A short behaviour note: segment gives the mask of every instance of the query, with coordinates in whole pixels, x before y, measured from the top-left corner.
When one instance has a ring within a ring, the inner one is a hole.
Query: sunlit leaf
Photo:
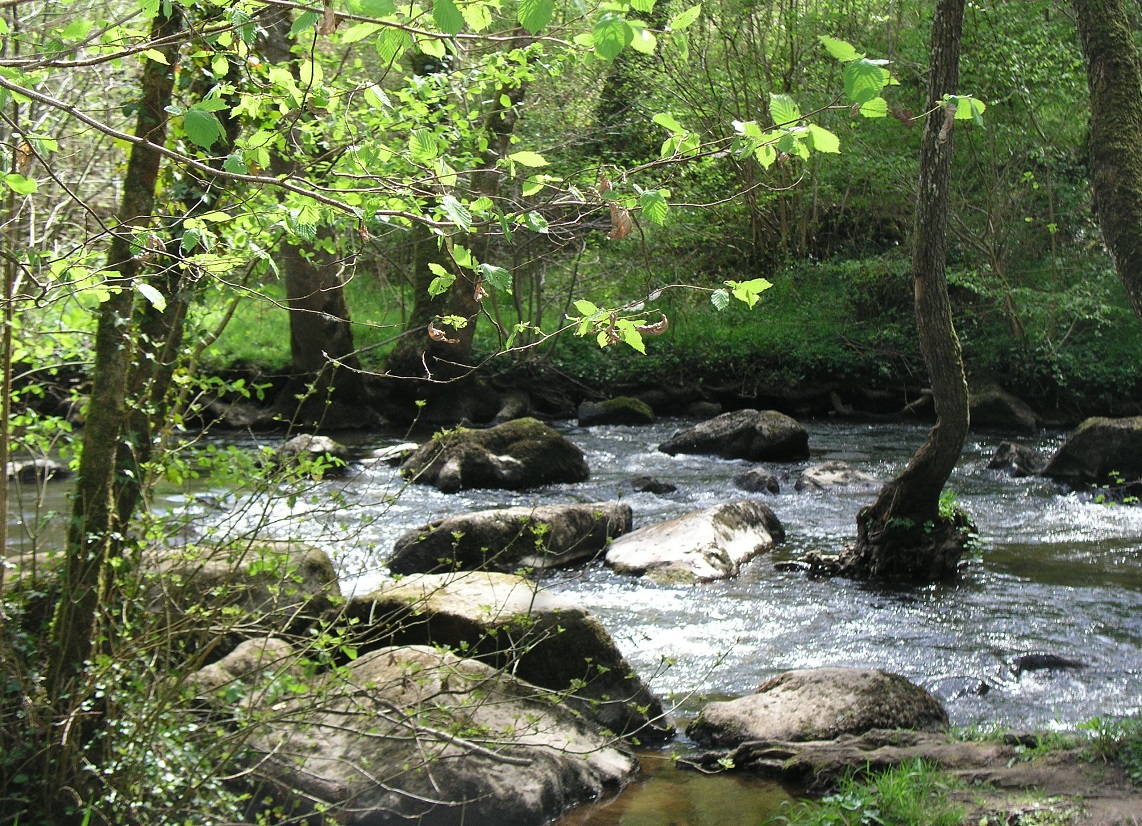
[[[608,12],[601,15],[595,23],[592,33],[595,51],[606,60],[611,60],[630,44],[633,38],[633,32],[630,26],[624,18],[613,13]]]
[[[517,19],[521,26],[532,34],[539,32],[550,21],[554,11],[554,0],[520,0],[517,6]]]
[[[689,26],[695,22],[701,14],[702,6],[699,4],[689,8],[673,17],[669,22],[668,29],[672,31],[679,31]]]
[[[495,289],[511,293],[512,287],[512,276],[510,271],[502,267],[485,263],[481,263],[478,268],[485,280]]]
[[[882,97],[878,96],[861,104],[859,108],[860,115],[867,118],[879,118],[886,117],[888,113],[888,105],[886,100]]]
[[[798,106],[791,96],[783,94],[774,94],[770,93],[770,113],[775,124],[780,126],[794,123],[800,120],[801,114]]]
[[[340,38],[342,43],[353,43],[365,39],[382,28],[379,24],[370,22],[363,22],[352,26],[342,32]]]
[[[136,282],[134,285],[135,289],[160,313],[165,311],[167,304],[166,298],[154,287],[149,284],[142,282]]]
[[[839,61],[845,63],[865,57],[862,53],[857,52],[855,48],[849,43],[843,40],[825,35],[819,35],[818,39],[826,49],[830,55]]]
[[[666,112],[653,115],[652,121],[657,124],[676,134],[681,134],[687,131],[681,126],[675,118],[672,113]]]
[[[305,11],[298,16],[290,28],[289,35],[291,39],[295,38],[300,34],[313,27],[320,18],[319,13],[312,11]]]
[[[877,61],[862,58],[846,64],[842,76],[843,84],[846,96],[854,103],[864,103],[880,95],[884,87],[888,84],[890,77],[888,71],[880,66]]]
[[[21,195],[29,195],[37,191],[38,187],[37,181],[26,177],[17,173],[7,173],[4,178],[5,184],[15,193]]]
[[[820,152],[831,153],[839,153],[840,149],[840,142],[837,136],[828,130],[815,124],[808,125],[808,139],[813,149]]]
[[[639,204],[642,214],[654,224],[662,225],[669,211],[669,205],[661,190],[648,190],[639,197]]]
[[[382,64],[389,65],[396,61],[402,54],[413,46],[413,40],[410,34],[401,29],[393,28],[385,28],[378,37],[375,46]]]
[[[472,217],[470,211],[457,199],[451,195],[445,195],[442,199],[441,203],[442,209],[447,217],[455,224],[466,232],[470,231],[472,226]]]
[[[464,26],[464,18],[455,4],[452,0],[433,0],[432,12],[434,21],[438,29],[445,34],[454,35],[460,32]]]
[[[196,105],[186,111],[184,117],[184,126],[188,137],[192,142],[201,147],[207,149],[224,135],[224,131],[217,117],[211,112]]]
[[[508,156],[509,160],[527,167],[532,168],[547,166],[549,162],[541,154],[531,151],[525,151],[514,152]]]

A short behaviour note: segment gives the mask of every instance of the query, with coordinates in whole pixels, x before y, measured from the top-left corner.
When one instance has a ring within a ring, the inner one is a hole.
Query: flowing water
[[[547,574],[545,586],[571,595],[602,619],[629,660],[659,695],[672,700],[680,720],[692,716],[705,700],[749,694],[763,679],[787,669],[830,665],[876,667],[904,675],[942,698],[954,724],[1067,729],[1092,717],[1142,712],[1142,507],[1106,507],[1087,494],[1066,493],[1044,479],[1012,479],[985,467],[1004,434],[972,434],[950,485],[978,525],[981,546],[957,583],[911,588],[882,588],[841,580],[812,580],[774,567],[807,551],[832,552],[855,539],[855,513],[875,495],[864,491],[795,492],[793,482],[807,465],[838,458],[881,479],[900,469],[927,434],[921,426],[821,422],[809,424],[811,460],[768,466],[783,481],[780,494],[763,496],[786,528],[787,538],[778,550],[748,563],[736,579],[689,586],[658,585],[614,573],[600,564]],[[686,422],[676,420],[645,427],[563,428],[566,435],[584,450],[593,473],[590,482],[519,492],[476,490],[448,496],[428,487],[404,486],[391,468],[380,465],[356,466],[348,479],[326,482],[294,501],[235,500],[221,491],[213,508],[197,503],[203,523],[307,539],[329,551],[342,568],[345,591],[369,591],[388,579],[384,564],[396,538],[405,531],[445,515],[492,507],[621,498],[633,507],[636,527],[744,496],[731,481],[752,464],[699,456],[667,456],[655,448]],[[786,798],[777,787],[731,779],[705,780],[661,768],[617,801],[568,816],[566,826],[652,823],[691,826],[756,823]],[[1013,673],[1011,658],[1029,652],[1047,652],[1083,662],[1082,669]],[[630,478],[651,475],[678,486],[676,494],[632,493]],[[1063,441],[1060,433],[1024,440],[1046,455]],[[393,443],[393,438],[360,433],[354,446],[363,450]],[[649,753],[643,763],[658,766],[663,755]],[[173,508],[187,504],[179,495],[164,503]],[[735,814],[721,816],[720,800]]]

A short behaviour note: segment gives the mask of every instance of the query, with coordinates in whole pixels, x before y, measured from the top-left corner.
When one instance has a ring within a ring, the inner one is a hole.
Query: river
[[[768,465],[782,481],[781,493],[764,497],[786,528],[787,539],[776,551],[754,560],[733,580],[689,586],[658,585],[614,573],[600,564],[547,574],[544,586],[571,595],[601,618],[636,669],[685,721],[708,699],[748,694],[764,679],[787,669],[830,665],[875,667],[902,674],[942,698],[954,725],[1070,729],[1091,718],[1142,712],[1142,507],[1105,506],[1088,494],[1065,493],[1047,479],[1013,479],[985,467],[1004,433],[973,433],[949,485],[979,526],[980,544],[956,583],[907,588],[876,587],[843,580],[815,580],[774,566],[809,551],[832,552],[855,539],[855,513],[874,497],[869,491],[795,492],[796,477],[807,465],[838,458],[883,480],[901,468],[928,431],[921,426],[824,422],[809,422],[810,461]],[[688,422],[667,420],[645,427],[560,428],[585,452],[592,472],[590,482],[519,492],[476,490],[448,496],[428,487],[406,485],[384,465],[355,466],[347,479],[324,482],[295,501],[223,498],[200,518],[216,526],[306,539],[327,550],[341,567],[345,591],[367,592],[388,579],[384,564],[395,540],[404,531],[445,515],[492,507],[623,498],[633,508],[636,527],[744,496],[731,481],[752,464],[709,457],[661,454],[655,447]],[[676,778],[672,772],[621,799],[634,802],[639,795],[670,800],[724,797],[724,788]],[[1013,672],[1013,656],[1042,651],[1083,662],[1081,670]],[[623,804],[597,816],[575,815],[574,824],[663,823],[653,812],[642,816]],[[675,483],[678,492],[665,495],[632,492],[628,480],[642,474]],[[1018,439],[1047,455],[1062,442],[1062,433]],[[393,436],[358,434],[348,442],[361,451],[397,441]],[[770,785],[754,784],[761,810],[770,811],[781,796]],[[759,813],[734,795],[741,818],[719,823],[756,823]],[[179,508],[188,502],[173,494],[166,505]],[[707,822],[694,817],[672,821],[691,826]],[[648,753],[643,759],[658,766],[663,756]]]

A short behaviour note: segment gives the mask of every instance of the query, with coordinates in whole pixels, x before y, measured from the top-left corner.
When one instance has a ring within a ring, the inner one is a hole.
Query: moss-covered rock
[[[661,703],[633,671],[602,624],[582,607],[548,592],[527,579],[506,574],[475,572],[446,575],[414,575],[367,595],[351,598],[345,614],[353,624],[348,630],[361,650],[390,645],[426,644],[444,646],[502,669],[547,691],[550,696],[613,732],[646,740],[668,736],[673,730]]]
[[[654,412],[648,404],[634,397],[621,396],[599,402],[583,401],[578,408],[578,424],[583,427],[599,425],[635,425],[652,424],[655,420]]]
[[[583,504],[518,507],[482,511],[443,518],[406,533],[396,542],[389,569],[398,574],[423,573],[458,570],[490,570],[510,573],[526,569],[542,569],[568,565],[591,559],[600,553],[610,540],[629,531],[633,522],[630,505],[616,501]]]
[[[589,470],[582,451],[552,428],[532,418],[522,418],[484,430],[458,429],[439,434],[412,454],[401,466],[402,476],[416,483],[432,485],[445,492],[476,488],[525,489],[551,483],[587,481]]]
[[[761,411],[748,409],[730,412],[701,423],[679,433],[658,447],[660,451],[673,455],[680,453],[714,455],[728,459],[744,459],[752,461],[794,461],[809,458],[808,433],[796,420],[777,411]]]

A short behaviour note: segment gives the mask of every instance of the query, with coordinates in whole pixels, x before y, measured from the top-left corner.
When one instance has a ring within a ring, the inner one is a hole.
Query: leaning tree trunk
[[[1117,273],[1128,293],[1136,315],[1142,320],[1142,73],[1133,37],[1133,28],[1122,0],[1073,0],[1073,7],[1086,61],[1090,100],[1090,171],[1094,194],[1094,208]]]
[[[931,384],[938,421],[900,476],[885,485],[875,503],[857,514],[858,542],[840,558],[840,573],[855,577],[887,580],[930,581],[954,576],[966,538],[954,519],[940,517],[938,499],[961,453],[969,422],[968,394],[959,342],[953,325],[945,275],[948,202],[952,150],[953,108],[942,105],[942,96],[957,92],[960,44],[965,0],[937,0],[931,36],[927,115],[922,139],[912,267],[919,338]]]

